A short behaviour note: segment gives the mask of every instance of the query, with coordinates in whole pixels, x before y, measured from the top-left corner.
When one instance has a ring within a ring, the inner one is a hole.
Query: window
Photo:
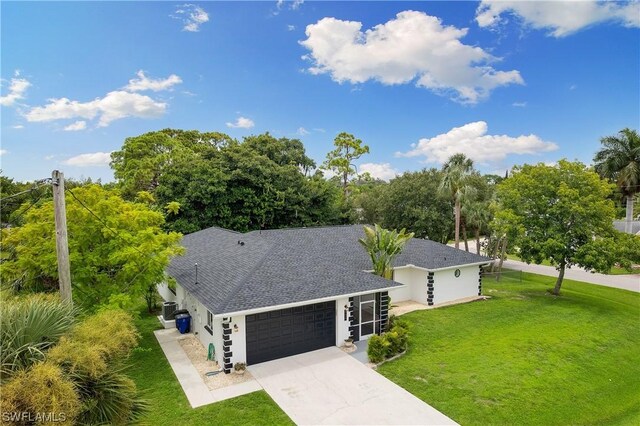
[[[211,329],[213,329],[213,314],[209,311],[207,309],[207,326]]]

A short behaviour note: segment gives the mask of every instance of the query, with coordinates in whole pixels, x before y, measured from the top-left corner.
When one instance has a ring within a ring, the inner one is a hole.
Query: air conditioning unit
[[[164,302],[162,306],[162,315],[164,319],[164,320],[168,321],[169,320],[173,320],[174,318],[175,313],[178,308],[178,306],[177,302]]]

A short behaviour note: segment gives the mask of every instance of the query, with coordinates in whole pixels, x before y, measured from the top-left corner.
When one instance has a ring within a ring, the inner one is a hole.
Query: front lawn
[[[463,425],[509,424],[580,425],[640,424],[640,294],[627,291],[565,280],[561,297],[557,298],[545,292],[555,283],[555,278],[523,273],[523,282],[486,280],[484,294],[492,296],[491,300],[426,311],[419,311],[404,315],[412,326],[408,353],[404,357],[381,366],[379,372]]]
[[[289,425],[293,424],[289,418],[264,391],[257,392],[194,409],[190,406],[182,389],[165,357],[152,331],[160,327],[157,317],[143,314],[137,322],[138,330],[142,336],[139,347],[134,352],[130,360],[131,367],[127,372],[143,392],[143,397],[150,402],[150,410],[142,419],[142,424],[157,425],[202,425],[206,424],[221,425]]]

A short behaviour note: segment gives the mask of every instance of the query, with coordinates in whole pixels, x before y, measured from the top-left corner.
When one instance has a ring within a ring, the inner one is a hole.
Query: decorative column
[[[232,341],[231,336],[232,330],[230,326],[231,318],[223,318],[222,326],[223,340],[223,366],[225,374],[230,374],[233,366],[231,361],[232,353],[231,349]]]

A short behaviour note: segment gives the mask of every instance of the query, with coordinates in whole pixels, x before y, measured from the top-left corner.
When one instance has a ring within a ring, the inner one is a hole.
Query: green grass
[[[128,373],[142,391],[143,397],[150,402],[150,409],[142,420],[142,424],[157,425],[202,425],[206,424],[219,425],[292,425],[292,421],[264,391],[260,391],[224,401],[193,409],[189,404],[186,397],[152,331],[160,327],[157,318],[144,313],[137,323],[141,338],[139,347],[132,356]]]
[[[609,271],[608,275],[621,275],[636,274],[640,274],[640,267],[632,268],[632,270],[630,271],[624,268],[619,267],[615,266]],[[510,260],[523,261],[518,255],[509,253],[506,258]],[[541,265],[548,266],[553,266],[548,259],[544,259]]]
[[[463,425],[512,424],[569,425],[640,425],[640,294],[632,292],[565,280],[561,297],[553,297],[546,290],[552,287],[555,278],[524,273],[522,283],[505,279],[500,283],[486,280],[484,294],[492,296],[490,300],[426,311],[417,311],[404,316],[411,324],[410,348],[404,357],[381,366],[379,372]]]

